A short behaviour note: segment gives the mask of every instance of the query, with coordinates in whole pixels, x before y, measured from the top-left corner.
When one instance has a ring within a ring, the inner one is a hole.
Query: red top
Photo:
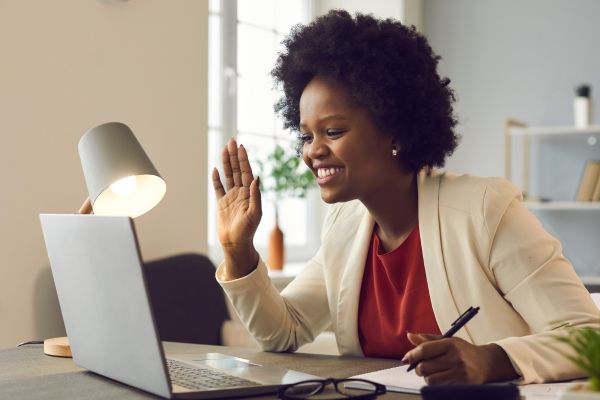
[[[378,357],[401,358],[414,347],[407,339],[406,332],[419,333],[441,334],[434,316],[428,289],[421,247],[418,225],[397,249],[385,254],[377,235],[373,232],[370,249],[367,257],[361,290],[358,315],[358,330],[361,346],[365,356]]]

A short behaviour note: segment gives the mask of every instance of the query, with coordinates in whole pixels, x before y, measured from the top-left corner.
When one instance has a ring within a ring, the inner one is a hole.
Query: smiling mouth
[[[340,175],[343,168],[337,167],[332,167],[328,168],[318,168],[316,172],[317,178],[317,182],[319,185],[323,185],[329,182],[339,175]]]

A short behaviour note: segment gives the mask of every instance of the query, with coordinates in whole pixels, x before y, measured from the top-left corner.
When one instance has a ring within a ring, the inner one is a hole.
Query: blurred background
[[[565,252],[582,278],[593,284],[600,274],[600,207],[592,203],[582,207],[573,203],[586,160],[600,159],[600,129],[572,134],[574,87],[589,83],[592,99],[600,88],[600,54],[598,50],[600,3],[594,0],[343,0],[53,0],[0,0],[0,173],[3,179],[0,200],[0,348],[12,346],[19,342],[64,334],[38,218],[39,213],[75,213],[87,195],[77,151],[78,140],[85,131],[103,122],[118,121],[129,124],[167,183],[167,196],[154,210],[136,220],[142,253],[147,260],[187,252],[207,253],[217,266],[222,256],[215,236],[214,197],[209,178],[212,168],[219,165],[220,148],[232,136],[248,148],[255,168],[257,160],[266,160],[276,145],[291,147],[294,139],[273,112],[273,104],[278,95],[269,76],[282,40],[294,24],[307,22],[335,7],[399,19],[423,32],[441,58],[439,73],[450,78],[457,97],[455,108],[463,141],[445,166],[453,172],[487,176],[504,176],[507,162],[511,165],[514,182],[521,187],[528,181],[528,193],[551,204],[530,206],[549,230],[561,239]],[[288,198],[278,204],[286,246],[286,268],[292,270],[312,256],[318,247],[321,222],[326,210],[315,188],[304,199]],[[522,135],[506,136],[505,123],[509,117],[529,126],[560,127],[563,133],[532,135],[525,147]],[[274,220],[274,204],[264,201],[264,216],[254,243],[264,257]],[[598,102],[593,102],[592,113],[600,119]],[[506,159],[505,143],[510,147],[512,158]],[[523,152],[529,153],[525,166]]]

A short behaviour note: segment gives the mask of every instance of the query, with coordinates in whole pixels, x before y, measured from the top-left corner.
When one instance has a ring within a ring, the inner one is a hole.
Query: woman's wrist
[[[225,268],[222,278],[225,280],[232,280],[244,277],[256,269],[259,259],[259,255],[253,245],[249,245],[247,246],[223,247]]]
[[[487,370],[485,382],[493,382],[510,381],[519,378],[519,374],[518,374],[504,349],[495,343],[491,343],[486,345],[480,346],[485,350],[486,358],[486,370]]]

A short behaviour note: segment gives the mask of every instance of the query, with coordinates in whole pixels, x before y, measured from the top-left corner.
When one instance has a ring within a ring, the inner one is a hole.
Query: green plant
[[[269,154],[266,161],[258,160],[261,192],[274,194],[275,206],[283,197],[289,197],[304,198],[310,188],[315,185],[315,178],[312,172],[308,169],[302,170],[302,160],[292,150],[286,151],[281,145],[277,144],[273,152]]]
[[[556,338],[561,342],[567,344],[574,352],[574,354],[568,354],[563,351],[558,350],[579,367],[584,372],[589,376],[589,381],[590,389],[594,391],[600,391],[600,326],[594,327],[575,328],[569,329],[566,335]]]

